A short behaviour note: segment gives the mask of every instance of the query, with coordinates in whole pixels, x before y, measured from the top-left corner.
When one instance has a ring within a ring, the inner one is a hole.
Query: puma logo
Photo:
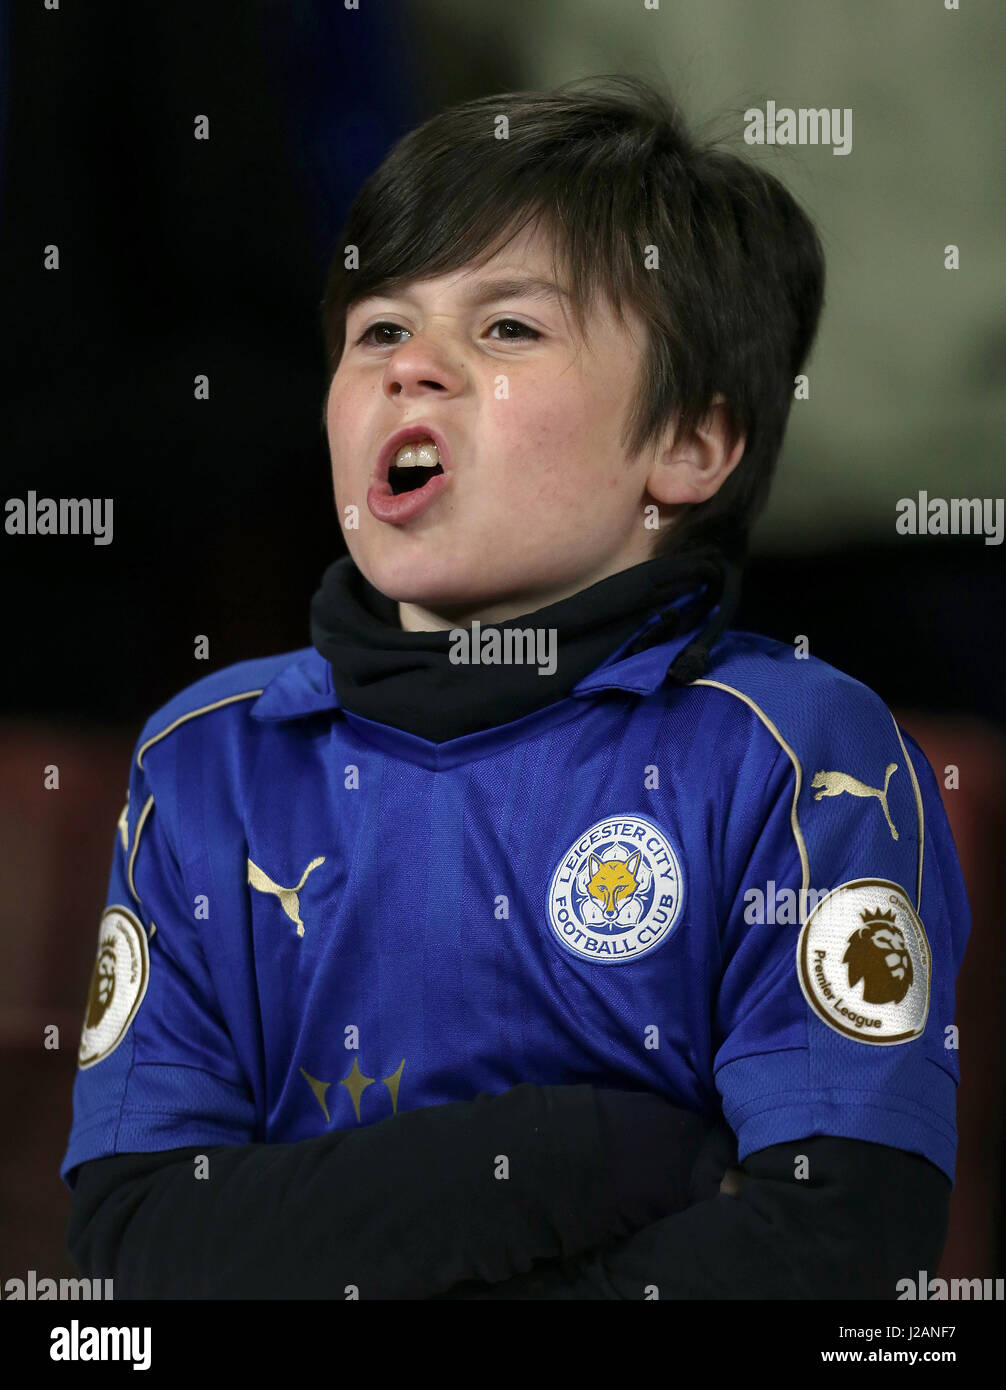
[[[889,763],[885,772],[885,781],[883,789],[871,787],[848,774],[840,771],[816,771],[811,787],[817,790],[814,800],[819,801],[825,797],[833,797],[845,793],[859,797],[876,797],[879,801],[894,840],[898,840],[898,833],[890,817],[886,795],[891,777],[897,770],[897,764]]]
[[[324,857],[317,857],[310,862],[297,885],[292,888],[286,888],[277,884],[248,858],[248,883],[259,892],[276,894],[285,914],[297,927],[298,936],[303,936],[305,929],[300,917],[300,911],[298,895],[311,872],[326,861]]]

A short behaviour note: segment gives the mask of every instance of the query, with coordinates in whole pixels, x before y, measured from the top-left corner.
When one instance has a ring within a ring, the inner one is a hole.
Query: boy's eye
[[[502,341],[519,341],[521,337],[528,335],[533,339],[537,339],[541,337],[540,333],[522,322],[514,319],[499,319],[490,327],[494,328],[499,324],[505,324],[520,330],[520,337],[514,338],[508,335]]]
[[[387,340],[375,339],[372,335],[388,329],[391,333],[402,333],[408,331],[389,321],[379,321],[368,328],[356,341],[356,345],[371,344],[375,346],[390,346],[395,344]],[[490,328],[494,328],[499,325],[507,325],[520,331],[518,336],[507,334],[497,341],[520,341],[525,338],[532,340],[540,338],[541,334],[536,330],[518,320],[510,318],[504,318],[494,321]]]

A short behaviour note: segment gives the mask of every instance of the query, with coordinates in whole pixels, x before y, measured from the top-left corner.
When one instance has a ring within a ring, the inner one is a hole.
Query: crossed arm
[[[467,1299],[801,1298],[894,1296],[895,1281],[908,1270],[936,1266],[945,1236],[950,1183],[927,1159],[885,1146],[821,1136],[760,1151],[736,1169],[736,1140],[724,1123],[711,1124],[650,1094],[522,1085],[501,1095],[403,1113],[372,1126],[291,1144],[199,1148],[111,1156],[81,1165],[74,1190],[67,1243],[82,1274],[115,1278],[117,1297]],[[209,1156],[209,1179],[194,1178],[192,1160],[202,1151]],[[494,1180],[493,1164],[501,1152],[510,1158],[510,1179]],[[809,1158],[808,1180],[793,1178],[796,1153]]]

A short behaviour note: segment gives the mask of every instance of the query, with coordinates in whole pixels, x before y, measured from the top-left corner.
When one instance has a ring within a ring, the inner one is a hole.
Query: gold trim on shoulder
[[[791,810],[791,826],[799,853],[803,876],[801,892],[801,919],[803,915],[802,908],[806,901],[805,895],[810,885],[810,874],[808,853],[797,815],[797,809],[802,783],[802,767],[795,752],[766,713],[746,693],[719,681],[704,678],[695,680],[689,684],[717,688],[733,695],[750,707],[781,746],[791,760],[795,773],[795,785]]]
[[[904,755],[912,784],[916,806],[918,833],[918,862],[916,912],[921,912],[921,905],[924,841],[924,809],[919,785],[913,764],[901,735],[901,731],[893,714],[892,718],[901,748]]]
[[[137,754],[137,767],[143,769],[143,757],[148,748],[165,737],[182,724],[196,717],[240,700],[257,697],[263,693],[264,688],[243,692],[227,697],[192,711],[179,717],[163,730],[144,742]]]
[[[154,800],[153,795],[149,795],[141,811],[137,824],[134,840],[127,867],[127,879],[130,890],[137,902],[142,905],[142,900],[136,890],[133,873],[141,832],[153,806]]]

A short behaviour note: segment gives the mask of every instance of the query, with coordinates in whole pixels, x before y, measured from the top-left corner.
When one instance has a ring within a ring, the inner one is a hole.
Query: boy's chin
[[[575,576],[552,573],[547,557],[535,564],[532,557],[500,565],[499,554],[486,547],[474,560],[470,546],[462,556],[441,545],[428,553],[379,552],[358,546],[351,552],[355,564],[370,584],[388,599],[422,612],[410,616],[434,615],[438,626],[468,626],[476,615],[483,622],[501,621],[513,616],[536,610],[593,582],[592,575],[586,574],[578,582]]]
[[[432,562],[426,558],[407,561],[403,559],[373,562],[354,556],[354,561],[369,582],[390,600],[420,608],[449,618],[453,615],[463,615],[493,599],[473,581],[471,566],[451,561],[448,556],[442,555]]]

